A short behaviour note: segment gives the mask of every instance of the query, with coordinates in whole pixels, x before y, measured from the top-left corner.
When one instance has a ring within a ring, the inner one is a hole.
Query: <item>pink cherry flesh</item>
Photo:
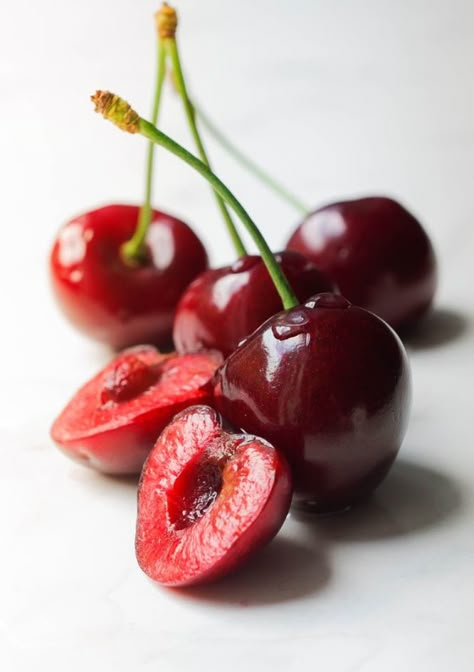
[[[168,586],[187,586],[213,581],[238,567],[259,548],[274,537],[287,515],[291,497],[291,480],[288,466],[284,458],[268,442],[253,436],[230,433],[223,429],[221,420],[214,410],[205,406],[196,406],[180,413],[162,433],[145,464],[139,486],[136,543],[137,560],[142,570],[153,580]]]
[[[139,474],[147,456],[160,433],[177,412],[195,403],[210,403],[212,398],[210,381],[217,367],[222,361],[220,354],[215,352],[204,352],[193,355],[162,354],[149,345],[129,349],[119,355],[76,393],[55,421],[51,430],[51,436],[60,449],[70,458],[108,474]]]

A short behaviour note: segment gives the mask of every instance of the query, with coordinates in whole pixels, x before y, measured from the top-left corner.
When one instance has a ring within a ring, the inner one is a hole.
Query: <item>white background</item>
[[[474,190],[474,4],[469,0],[299,0],[181,1],[180,50],[196,96],[233,138],[314,206],[336,197],[385,192],[402,200],[423,220],[437,247],[442,273],[436,312],[409,346],[414,376],[415,395],[411,424],[397,465],[370,504],[345,516],[306,521],[290,517],[277,540],[243,571],[217,585],[190,592],[169,591],[151,584],[138,569],[134,560],[135,484],[101,477],[69,462],[50,444],[48,426],[74,390],[108,359],[108,352],[73,332],[57,312],[49,293],[46,269],[47,253],[58,226],[74,213],[108,202],[140,200],[145,145],[141,139],[122,134],[93,113],[87,97],[97,88],[109,88],[127,97],[146,116],[150,103],[155,51],[152,15],[158,3],[144,0],[46,0],[1,2],[0,31],[1,291],[0,468],[0,668],[6,672],[100,670],[149,672],[322,669],[326,672],[472,671],[474,466],[472,422],[473,341],[472,337]],[[192,223],[211,249],[214,263],[229,261],[233,254],[206,186],[172,157],[159,155],[156,202]],[[275,248],[282,245],[297,220],[295,212],[254,182],[209,142],[219,172],[241,198]],[[189,143],[178,100],[167,94],[162,127]]]

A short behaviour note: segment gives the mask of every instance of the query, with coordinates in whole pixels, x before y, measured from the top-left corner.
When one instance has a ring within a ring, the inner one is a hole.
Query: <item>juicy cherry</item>
[[[254,436],[230,433],[222,429],[222,421],[213,409],[205,406],[196,406],[181,412],[164,430],[146,461],[139,484],[136,542],[137,560],[142,570],[155,581],[170,586],[185,586],[215,580],[239,566],[255,551],[274,537],[287,515],[291,497],[291,478],[286,459],[267,442]]]
[[[425,313],[432,303],[437,283],[437,265],[431,242],[418,220],[396,201],[383,197],[368,197],[362,199],[338,202],[319,209],[307,216],[290,238],[287,248],[301,252],[336,281],[342,294],[355,304],[375,313],[397,329],[408,325]]]
[[[195,279],[184,293],[178,305],[172,334],[177,352],[194,352],[204,348],[218,349],[226,356],[235,350],[241,341],[249,335],[268,318],[282,309],[282,303],[261,257],[249,255],[241,258],[232,265],[217,269],[207,270]],[[312,263],[298,252],[286,251],[275,255],[298,298],[302,301],[317,292],[336,291],[334,283]]]
[[[141,262],[134,264],[124,260],[120,247],[134,234],[139,211],[138,206],[124,205],[109,205],[86,213],[67,222],[58,233],[50,257],[50,271],[53,290],[60,308],[73,325],[89,336],[118,349],[147,342],[163,347],[170,347],[172,327],[176,306],[183,292],[191,281],[207,267],[207,254],[196,234],[183,222],[162,212],[154,211],[147,235],[145,257]]]
[[[331,511],[343,509],[366,497],[384,478],[395,458],[405,433],[409,414],[411,387],[408,360],[399,338],[385,322],[366,310],[353,306],[341,296],[320,293],[302,305],[273,316],[248,338],[224,363],[215,376],[215,406],[234,425],[263,437],[285,453],[293,472],[296,504],[315,511]]]
[[[207,352],[191,355],[162,354],[150,346],[141,346],[124,351],[119,355],[76,393],[53,424],[51,435],[56,444],[71,458],[99,471],[111,474],[138,474],[148,454],[160,433],[176,413],[193,404],[211,402],[211,379],[222,358],[218,352]]]

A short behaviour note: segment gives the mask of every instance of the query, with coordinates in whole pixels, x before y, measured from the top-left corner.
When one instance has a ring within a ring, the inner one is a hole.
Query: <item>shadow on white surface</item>
[[[84,483],[87,488],[100,493],[111,491],[119,492],[122,491],[137,491],[140,475],[111,475],[102,473],[82,465],[79,465],[79,467],[73,471],[71,469],[71,478],[77,482]]]
[[[306,523],[328,539],[339,541],[373,541],[419,533],[429,528],[443,524],[462,509],[463,501],[461,490],[452,478],[432,468],[410,461],[400,459],[396,462],[385,481],[369,500],[349,511],[338,514],[317,517],[297,512],[291,514],[296,520]]]
[[[295,600],[309,596],[323,589],[329,581],[330,573],[321,540],[310,539],[305,543],[286,537],[284,531],[266,547],[239,570],[215,583],[183,590],[175,589],[175,593],[185,599],[201,600],[219,603],[235,604],[242,607],[275,604]]]
[[[469,321],[467,317],[454,309],[446,308],[435,308],[426,315],[426,317],[401,336],[406,347],[415,350],[427,349],[441,347],[459,339],[467,330],[469,326]]]

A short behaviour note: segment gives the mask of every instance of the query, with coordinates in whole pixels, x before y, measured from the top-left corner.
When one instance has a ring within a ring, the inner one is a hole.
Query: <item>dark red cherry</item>
[[[143,263],[135,266],[125,262],[120,252],[122,244],[131,238],[136,227],[139,207],[129,205],[109,205],[81,215],[66,223],[59,232],[51,252],[50,267],[53,290],[59,305],[68,319],[84,333],[117,349],[147,342],[163,347],[170,346],[173,320],[177,303],[188,284],[207,267],[206,251],[197,236],[185,223],[165,213],[154,211],[146,240],[146,257]]]
[[[221,418],[208,406],[194,406],[177,415],[162,433],[145,464],[139,484],[136,542],[137,561],[144,572],[154,580],[165,585],[182,586],[207,582],[217,579],[243,563],[248,557],[276,534],[287,514],[291,498],[291,479],[288,466],[283,456],[265,441],[254,436],[230,433],[223,429]]]
[[[264,264],[259,256],[245,256],[236,261],[233,265],[206,271],[193,281],[183,295],[178,305],[172,334],[177,352],[193,352],[205,348],[217,349],[226,356],[233,352],[241,341],[250,334],[268,318],[282,309],[281,300]],[[285,251],[275,255],[298,298],[302,301],[316,292],[336,291],[335,284],[311,262],[300,253]]]
[[[386,323],[368,311],[352,305],[341,296],[320,293],[302,305],[280,313],[271,318],[247,339],[224,363],[216,375],[215,406],[233,425],[265,438],[284,452],[292,468],[296,504],[318,511],[339,510],[355,503],[369,494],[386,475],[398,452],[407,426],[411,394],[410,373],[406,353],[398,337]]]
[[[216,369],[222,362],[222,356],[216,352],[205,352],[180,356],[175,354],[161,354],[153,346],[139,346],[122,352],[74,395],[52,426],[51,435],[56,444],[71,458],[105,473],[114,474],[135,474],[140,472],[144,461],[160,433],[178,411],[197,403],[210,403],[212,398],[210,382]]]
[[[290,238],[287,248],[303,253],[336,281],[342,294],[353,303],[377,314],[397,329],[407,325],[422,315],[431,306],[437,283],[437,265],[431,242],[418,220],[396,201],[383,197],[368,197],[362,199],[338,202],[319,209],[308,215]]]

